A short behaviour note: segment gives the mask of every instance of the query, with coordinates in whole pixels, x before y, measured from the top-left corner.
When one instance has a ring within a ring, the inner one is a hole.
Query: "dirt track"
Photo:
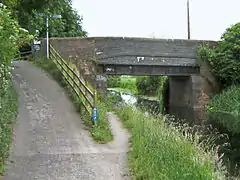
[[[43,71],[28,62],[14,62],[15,69],[13,74],[14,78],[14,85],[19,94],[19,114],[15,128],[14,141],[9,160],[6,167],[8,169],[3,179],[10,180],[102,180],[116,180],[129,179],[126,167],[126,154],[128,143],[128,134],[125,130],[121,128],[121,124],[113,114],[108,114],[112,127],[113,133],[115,137],[113,142],[105,145],[96,144],[91,138],[88,131],[84,130],[84,126],[81,121],[79,114],[76,113],[75,109],[62,88]]]

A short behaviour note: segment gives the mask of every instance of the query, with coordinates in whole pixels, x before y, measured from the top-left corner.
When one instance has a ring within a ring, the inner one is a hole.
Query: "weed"
[[[90,131],[93,138],[96,142],[101,143],[105,143],[111,141],[113,137],[110,130],[109,123],[106,116],[107,110],[107,106],[102,103],[98,103],[98,111],[99,109],[98,116],[99,116],[97,121],[94,125],[92,119],[87,114],[86,110],[82,107],[81,102],[81,101],[74,93],[71,89],[71,87],[67,84],[62,75],[55,64],[51,59],[45,59],[47,58],[43,59],[37,59],[32,62],[42,69],[43,69],[47,72],[58,82],[63,86],[68,93],[72,100],[78,112],[79,111],[80,112],[87,129]]]
[[[170,125],[166,126],[164,116],[153,117],[152,115],[145,116],[144,113],[138,110],[133,110],[132,107],[123,106],[117,109],[116,112],[122,121],[126,128],[130,130],[131,134],[131,150],[128,155],[128,159],[132,174],[133,179],[163,180],[167,179],[176,180],[190,180],[194,179],[201,180],[223,179],[224,177],[223,168],[216,158],[216,155],[211,153],[206,153],[197,141],[197,135],[191,136],[189,134],[184,136],[182,132]]]
[[[4,169],[4,167],[3,167],[5,159],[8,157],[9,153],[10,146],[12,141],[13,125],[15,122],[18,111],[18,101],[17,94],[12,85],[11,84],[8,88],[8,89],[4,95],[0,97],[0,175],[3,173]]]

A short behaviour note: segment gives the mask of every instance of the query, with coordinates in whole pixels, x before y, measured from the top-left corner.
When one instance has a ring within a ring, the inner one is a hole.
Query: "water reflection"
[[[144,114],[148,115],[149,113],[154,114],[158,114],[161,112],[160,109],[160,104],[159,100],[155,99],[149,99],[145,97],[136,95],[134,95],[127,93],[121,92],[114,90],[110,89],[112,90],[108,90],[108,95],[112,96],[116,96],[119,100],[119,102],[122,102],[127,104],[133,106],[133,108],[139,107],[140,108],[147,112]]]

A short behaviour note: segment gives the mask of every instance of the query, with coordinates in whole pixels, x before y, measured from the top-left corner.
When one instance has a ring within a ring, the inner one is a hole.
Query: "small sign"
[[[94,108],[93,111],[93,121],[96,121],[97,119],[97,108]]]
[[[39,51],[40,49],[40,45],[36,44],[34,44],[33,47],[35,51]]]

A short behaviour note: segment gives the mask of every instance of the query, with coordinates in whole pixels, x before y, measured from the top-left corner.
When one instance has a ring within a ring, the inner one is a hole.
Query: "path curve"
[[[113,132],[115,137],[113,142],[103,145],[96,144],[91,138],[88,131],[85,130],[79,115],[63,90],[51,77],[38,68],[26,61],[14,62],[14,71],[13,73],[14,85],[19,95],[19,113],[16,125],[15,125],[13,145],[8,162],[6,166],[7,170],[3,179],[10,180],[102,180],[125,180],[129,179],[126,164],[126,154],[128,146],[128,140],[129,134],[124,130],[114,114],[108,114]]]

